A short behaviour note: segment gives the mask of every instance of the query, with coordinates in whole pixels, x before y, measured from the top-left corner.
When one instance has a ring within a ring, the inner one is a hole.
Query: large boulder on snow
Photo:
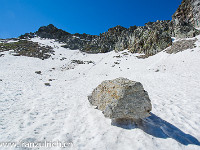
[[[100,110],[103,112],[104,116],[113,119],[131,119],[135,120],[142,119],[151,115],[149,114],[152,109],[151,101],[150,100],[148,94],[144,89],[141,83],[139,82],[132,81],[128,79],[120,77],[116,79],[104,81],[96,88],[94,90],[90,96],[88,96],[89,102],[93,105],[98,107],[96,108]]]

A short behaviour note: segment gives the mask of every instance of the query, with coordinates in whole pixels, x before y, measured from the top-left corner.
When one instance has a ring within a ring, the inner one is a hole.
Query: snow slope
[[[4,56],[0,58],[0,92],[0,142],[17,142],[22,141],[26,142],[43,141],[65,141],[73,144],[65,149],[82,150],[154,150],[159,149],[163,150],[176,149],[200,149],[200,83],[200,36],[198,36],[197,47],[193,49],[188,50],[175,54],[168,54],[163,51],[146,59],[139,59],[133,54],[124,55],[125,51],[117,53],[113,51],[105,54],[88,54],[75,50],[68,50],[61,47],[61,45],[53,40],[35,38],[31,40],[46,45],[54,46],[55,54],[50,59],[44,60],[21,56],[18,57],[10,55],[9,52],[4,52]],[[113,79],[119,77],[125,77],[129,79],[141,82],[148,93],[153,104],[152,116],[143,121],[143,123],[137,127],[133,125],[125,126],[112,125],[111,120],[104,117],[102,113],[98,110],[93,108],[88,102],[87,97],[98,84],[105,80]],[[71,64],[71,60],[94,61],[94,64]],[[1,149],[30,149],[28,148],[0,148]],[[38,148],[41,149],[62,149],[58,147],[52,148]],[[35,71],[42,71],[41,75],[35,73]],[[52,86],[45,86],[44,83],[50,83]],[[122,57],[114,57],[119,55]]]

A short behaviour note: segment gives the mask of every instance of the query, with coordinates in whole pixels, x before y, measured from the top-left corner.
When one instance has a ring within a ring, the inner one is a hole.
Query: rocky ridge
[[[103,53],[108,52],[114,50],[119,51],[127,49],[131,52],[135,53],[136,52],[140,53],[144,53],[148,55],[153,55],[162,50],[166,48],[172,44],[171,36],[172,32],[171,30],[172,26],[170,21],[158,21],[156,22],[150,22],[145,25],[140,27],[132,26],[128,29],[118,25],[118,26],[111,28],[106,32],[103,33],[98,36],[96,35],[81,34],[75,33],[77,34],[71,34],[62,30],[57,28],[51,24],[50,25],[41,27],[37,32],[33,33],[27,34],[20,36],[21,39],[31,38],[37,36],[44,38],[56,39],[56,40],[65,44],[63,47],[68,48],[72,50],[78,49],[85,52],[90,53]]]
[[[146,26],[131,26],[130,28],[126,28],[118,25],[118,26],[108,29],[108,31],[103,33],[99,35],[79,34],[80,33],[71,34],[67,32],[57,28],[53,25],[44,26],[34,33],[30,33],[20,36],[21,39],[37,36],[44,38],[56,39],[58,41],[64,43],[63,47],[68,48],[72,50],[78,49],[85,52],[90,53],[103,53],[108,52],[113,50],[120,51],[126,49],[133,53],[144,53],[147,57],[155,54],[159,52],[172,45],[172,41],[171,37],[185,38],[197,36],[200,32],[195,28],[194,23],[198,24],[197,20],[198,20],[199,5],[198,0],[183,0],[182,4],[179,7],[172,17],[171,21],[167,20],[163,21],[149,22],[144,25]]]

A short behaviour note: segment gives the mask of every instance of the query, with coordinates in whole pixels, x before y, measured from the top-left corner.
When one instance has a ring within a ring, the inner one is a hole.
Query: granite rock
[[[90,96],[88,96],[89,102],[93,105],[98,107],[96,108],[100,110],[103,112],[104,116],[113,119],[131,119],[135,120],[142,119],[146,117],[150,116],[150,112],[152,109],[151,101],[150,100],[148,94],[144,89],[141,83],[139,82],[132,81],[128,79],[120,77],[116,79],[104,81],[96,88],[94,90]]]

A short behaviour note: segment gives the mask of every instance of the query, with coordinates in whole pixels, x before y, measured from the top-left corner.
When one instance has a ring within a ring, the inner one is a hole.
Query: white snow
[[[8,40],[10,41],[6,41],[6,43],[14,43],[19,41],[17,40]]]
[[[67,148],[75,150],[131,150],[184,149],[200,149],[200,114],[200,36],[198,36],[197,47],[175,54],[168,54],[164,52],[159,53],[146,59],[138,59],[134,54],[124,55],[121,53],[112,52],[101,54],[89,54],[74,50],[63,49],[61,45],[53,40],[35,38],[31,40],[46,45],[54,47],[55,53],[52,57],[46,60],[21,56],[16,57],[9,54],[9,52],[2,52],[6,55],[0,58],[0,91],[0,142],[39,141],[60,141],[73,142],[73,145]],[[125,127],[118,127],[111,124],[111,120],[104,117],[101,111],[93,108],[89,103],[87,97],[102,81],[116,78],[119,77],[125,77],[129,79],[141,82],[148,93],[152,102],[153,108],[151,117],[145,120],[145,123],[137,128],[133,126]],[[71,64],[71,60],[95,61],[95,64]],[[42,75],[35,74],[35,71],[42,71]],[[39,149],[60,149],[62,148],[41,148]],[[52,86],[45,86],[44,83],[50,83]],[[118,61],[121,64],[113,64]],[[119,55],[123,57],[113,57]],[[53,78],[53,82],[48,80]],[[15,149],[10,147],[5,149]],[[62,60],[63,56],[67,59]]]

